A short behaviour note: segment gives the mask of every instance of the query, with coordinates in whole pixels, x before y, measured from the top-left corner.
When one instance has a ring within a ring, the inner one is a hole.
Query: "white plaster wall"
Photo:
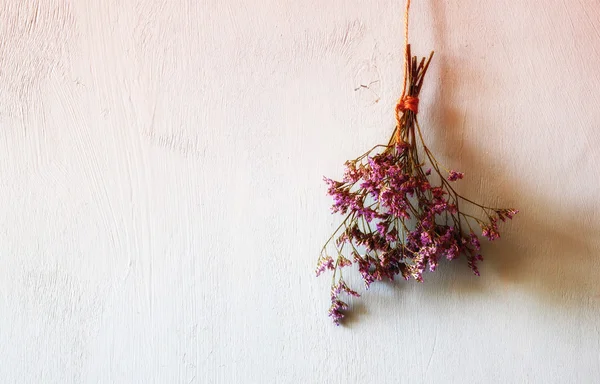
[[[504,229],[502,242],[486,247],[481,279],[473,276],[464,262],[444,263],[425,283],[378,284],[353,303],[355,314],[347,327],[334,327],[327,318],[329,277],[314,278],[314,266],[321,246],[340,219],[331,215],[322,176],[340,177],[344,161],[387,139],[393,127],[393,104],[400,92],[402,69],[402,1],[336,1],[0,0],[0,383],[600,383],[600,221],[600,1],[413,0],[411,40],[415,54],[437,51],[423,91],[420,116],[430,145],[447,164],[467,174],[459,189],[482,202],[519,207],[522,213]],[[354,88],[373,82],[370,90]]]

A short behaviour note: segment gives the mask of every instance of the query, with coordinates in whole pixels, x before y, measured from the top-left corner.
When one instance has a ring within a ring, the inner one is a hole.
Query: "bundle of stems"
[[[343,277],[343,268],[356,265],[367,288],[375,281],[392,280],[398,275],[407,280],[412,278],[422,283],[425,270],[435,271],[440,259],[454,260],[463,255],[474,274],[479,275],[477,264],[482,259],[477,231],[481,229],[481,235],[491,241],[499,239],[498,220],[511,219],[518,211],[514,209],[489,207],[470,200],[457,192],[452,183],[463,178],[463,173],[443,167],[425,143],[417,116],[421,88],[433,54],[420,60],[413,56],[407,43],[403,92],[395,108],[396,127],[387,145],[377,145],[355,159],[346,162],[342,181],[323,178],[328,185],[328,194],[335,200],[331,211],[344,215],[343,221],[323,246],[317,265],[316,276],[327,270],[333,270],[329,315],[337,326],[341,323],[348,306],[341,295],[361,296],[349,287]],[[460,209],[470,204],[481,214],[476,215]]]

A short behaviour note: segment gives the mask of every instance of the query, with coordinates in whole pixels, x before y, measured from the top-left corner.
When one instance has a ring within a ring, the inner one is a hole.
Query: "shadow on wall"
[[[496,273],[502,282],[508,285],[519,286],[546,301],[561,306],[577,306],[600,299],[599,257],[600,243],[600,223],[585,219],[590,218],[594,207],[585,211],[575,206],[569,207],[569,203],[577,200],[577,189],[573,188],[573,195],[563,196],[559,202],[543,189],[525,191],[526,187],[519,184],[519,180],[511,176],[491,158],[472,147],[467,146],[462,138],[462,127],[463,117],[455,107],[456,95],[452,95],[447,87],[439,87],[432,103],[439,107],[437,114],[439,121],[431,129],[443,129],[446,133],[442,151],[448,151],[453,148],[461,148],[460,161],[452,164],[459,170],[463,164],[469,165],[485,178],[483,186],[468,186],[468,177],[461,187],[465,195],[485,203],[485,198],[498,196],[498,206],[509,206],[512,201],[521,212],[513,219],[512,233],[489,246],[484,244],[483,279],[488,272]],[[442,53],[437,58],[442,83],[455,84],[459,78],[477,78],[480,83],[490,76],[476,76],[463,59]],[[446,18],[447,12],[445,2],[431,1],[430,6],[437,22],[432,27],[437,48],[447,47],[444,30],[449,27]],[[455,288],[468,292],[474,292],[481,283],[472,276],[468,268],[457,268]],[[577,170],[574,164],[556,164],[557,171],[570,169]],[[477,92],[493,89],[493,84],[479,83]],[[494,169],[493,176],[484,171]],[[561,159],[544,159],[557,162]]]

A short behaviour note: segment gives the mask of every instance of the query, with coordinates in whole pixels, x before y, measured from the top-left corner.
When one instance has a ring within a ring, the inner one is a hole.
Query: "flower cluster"
[[[356,265],[367,288],[375,281],[392,280],[398,275],[407,280],[412,278],[422,283],[425,270],[435,271],[441,259],[454,260],[463,255],[474,274],[479,275],[478,262],[483,259],[480,253],[481,247],[477,233],[491,241],[499,239],[498,222],[513,218],[518,210],[494,208],[478,204],[458,194],[453,186],[455,182],[463,178],[463,173],[443,168],[425,144],[414,112],[408,111],[403,114],[389,144],[376,146],[358,158],[345,163],[345,171],[341,181],[324,178],[328,188],[328,193],[333,199],[332,212],[346,216],[344,220],[323,247],[316,270],[317,276],[328,270],[333,270],[330,316],[338,326],[348,308],[341,295],[360,296],[348,287],[342,277],[342,268]],[[415,99],[420,88],[415,79],[421,82],[425,67],[422,63],[409,78]],[[483,214],[478,217],[458,209],[466,203],[478,207]],[[434,183],[429,179],[433,169],[440,182]],[[426,155],[425,161],[419,159],[420,148]],[[426,161],[431,167],[425,171]]]
[[[341,276],[341,269],[356,264],[367,287],[373,282],[385,279],[392,280],[399,274],[406,280],[413,278],[422,283],[425,270],[435,271],[440,259],[454,260],[463,254],[474,274],[479,275],[477,264],[481,259],[479,239],[472,223],[478,224],[482,235],[491,241],[500,238],[497,222],[512,218],[518,211],[513,209],[498,209],[477,205],[485,212],[486,220],[459,211],[458,206],[464,198],[456,192],[450,183],[463,177],[462,173],[451,170],[438,186],[432,185],[422,167],[411,167],[409,159],[413,156],[410,146],[404,144],[387,147],[383,152],[373,155],[369,152],[356,160],[346,162],[343,182],[324,178],[328,186],[328,193],[333,199],[332,212],[347,215],[343,222],[327,244],[334,242],[337,255],[335,259],[327,253],[326,246],[318,262],[317,276],[327,270],[334,270],[340,274],[339,279],[334,281],[332,288],[330,315],[335,323],[339,324],[348,305],[339,297],[343,293],[359,297],[355,291],[349,289]],[[438,170],[438,164],[434,161],[434,168]]]

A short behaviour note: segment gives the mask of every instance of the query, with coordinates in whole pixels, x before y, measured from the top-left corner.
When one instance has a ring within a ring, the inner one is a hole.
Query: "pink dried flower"
[[[486,237],[489,241],[493,241],[499,239],[500,235],[496,228],[492,226],[488,225],[483,225],[482,228],[482,236]]]
[[[499,239],[500,235],[497,224],[497,218],[491,216],[489,220],[489,224],[483,224],[482,227],[482,236],[486,237],[489,241],[493,241]]]
[[[325,257],[320,259],[317,265],[316,273],[316,277],[323,273],[326,269],[334,270],[334,263],[333,258],[329,257],[331,256],[327,256]]]
[[[460,179],[463,179],[464,175],[464,173],[451,170],[447,179],[450,181],[456,181]]]
[[[352,184],[356,183],[360,178],[361,178],[362,174],[361,170],[356,168],[356,162],[350,161],[348,161],[345,163],[344,182]]]
[[[334,323],[334,324],[339,326],[341,321],[344,317],[344,311],[348,309],[348,307],[346,303],[340,300],[336,299],[332,300],[332,304],[329,310],[329,315]]]
[[[338,259],[338,267],[342,268],[347,266],[351,266],[352,264],[352,262],[350,260],[343,256],[340,256]]]
[[[469,235],[469,241],[472,246],[475,250],[480,250],[480,243],[478,238],[476,234],[472,232]]]
[[[351,296],[358,297],[360,297],[360,294],[359,294],[355,291],[349,288],[346,284],[344,280],[340,279],[336,285],[332,287],[332,300],[334,300],[338,298],[341,293],[345,293]]]

